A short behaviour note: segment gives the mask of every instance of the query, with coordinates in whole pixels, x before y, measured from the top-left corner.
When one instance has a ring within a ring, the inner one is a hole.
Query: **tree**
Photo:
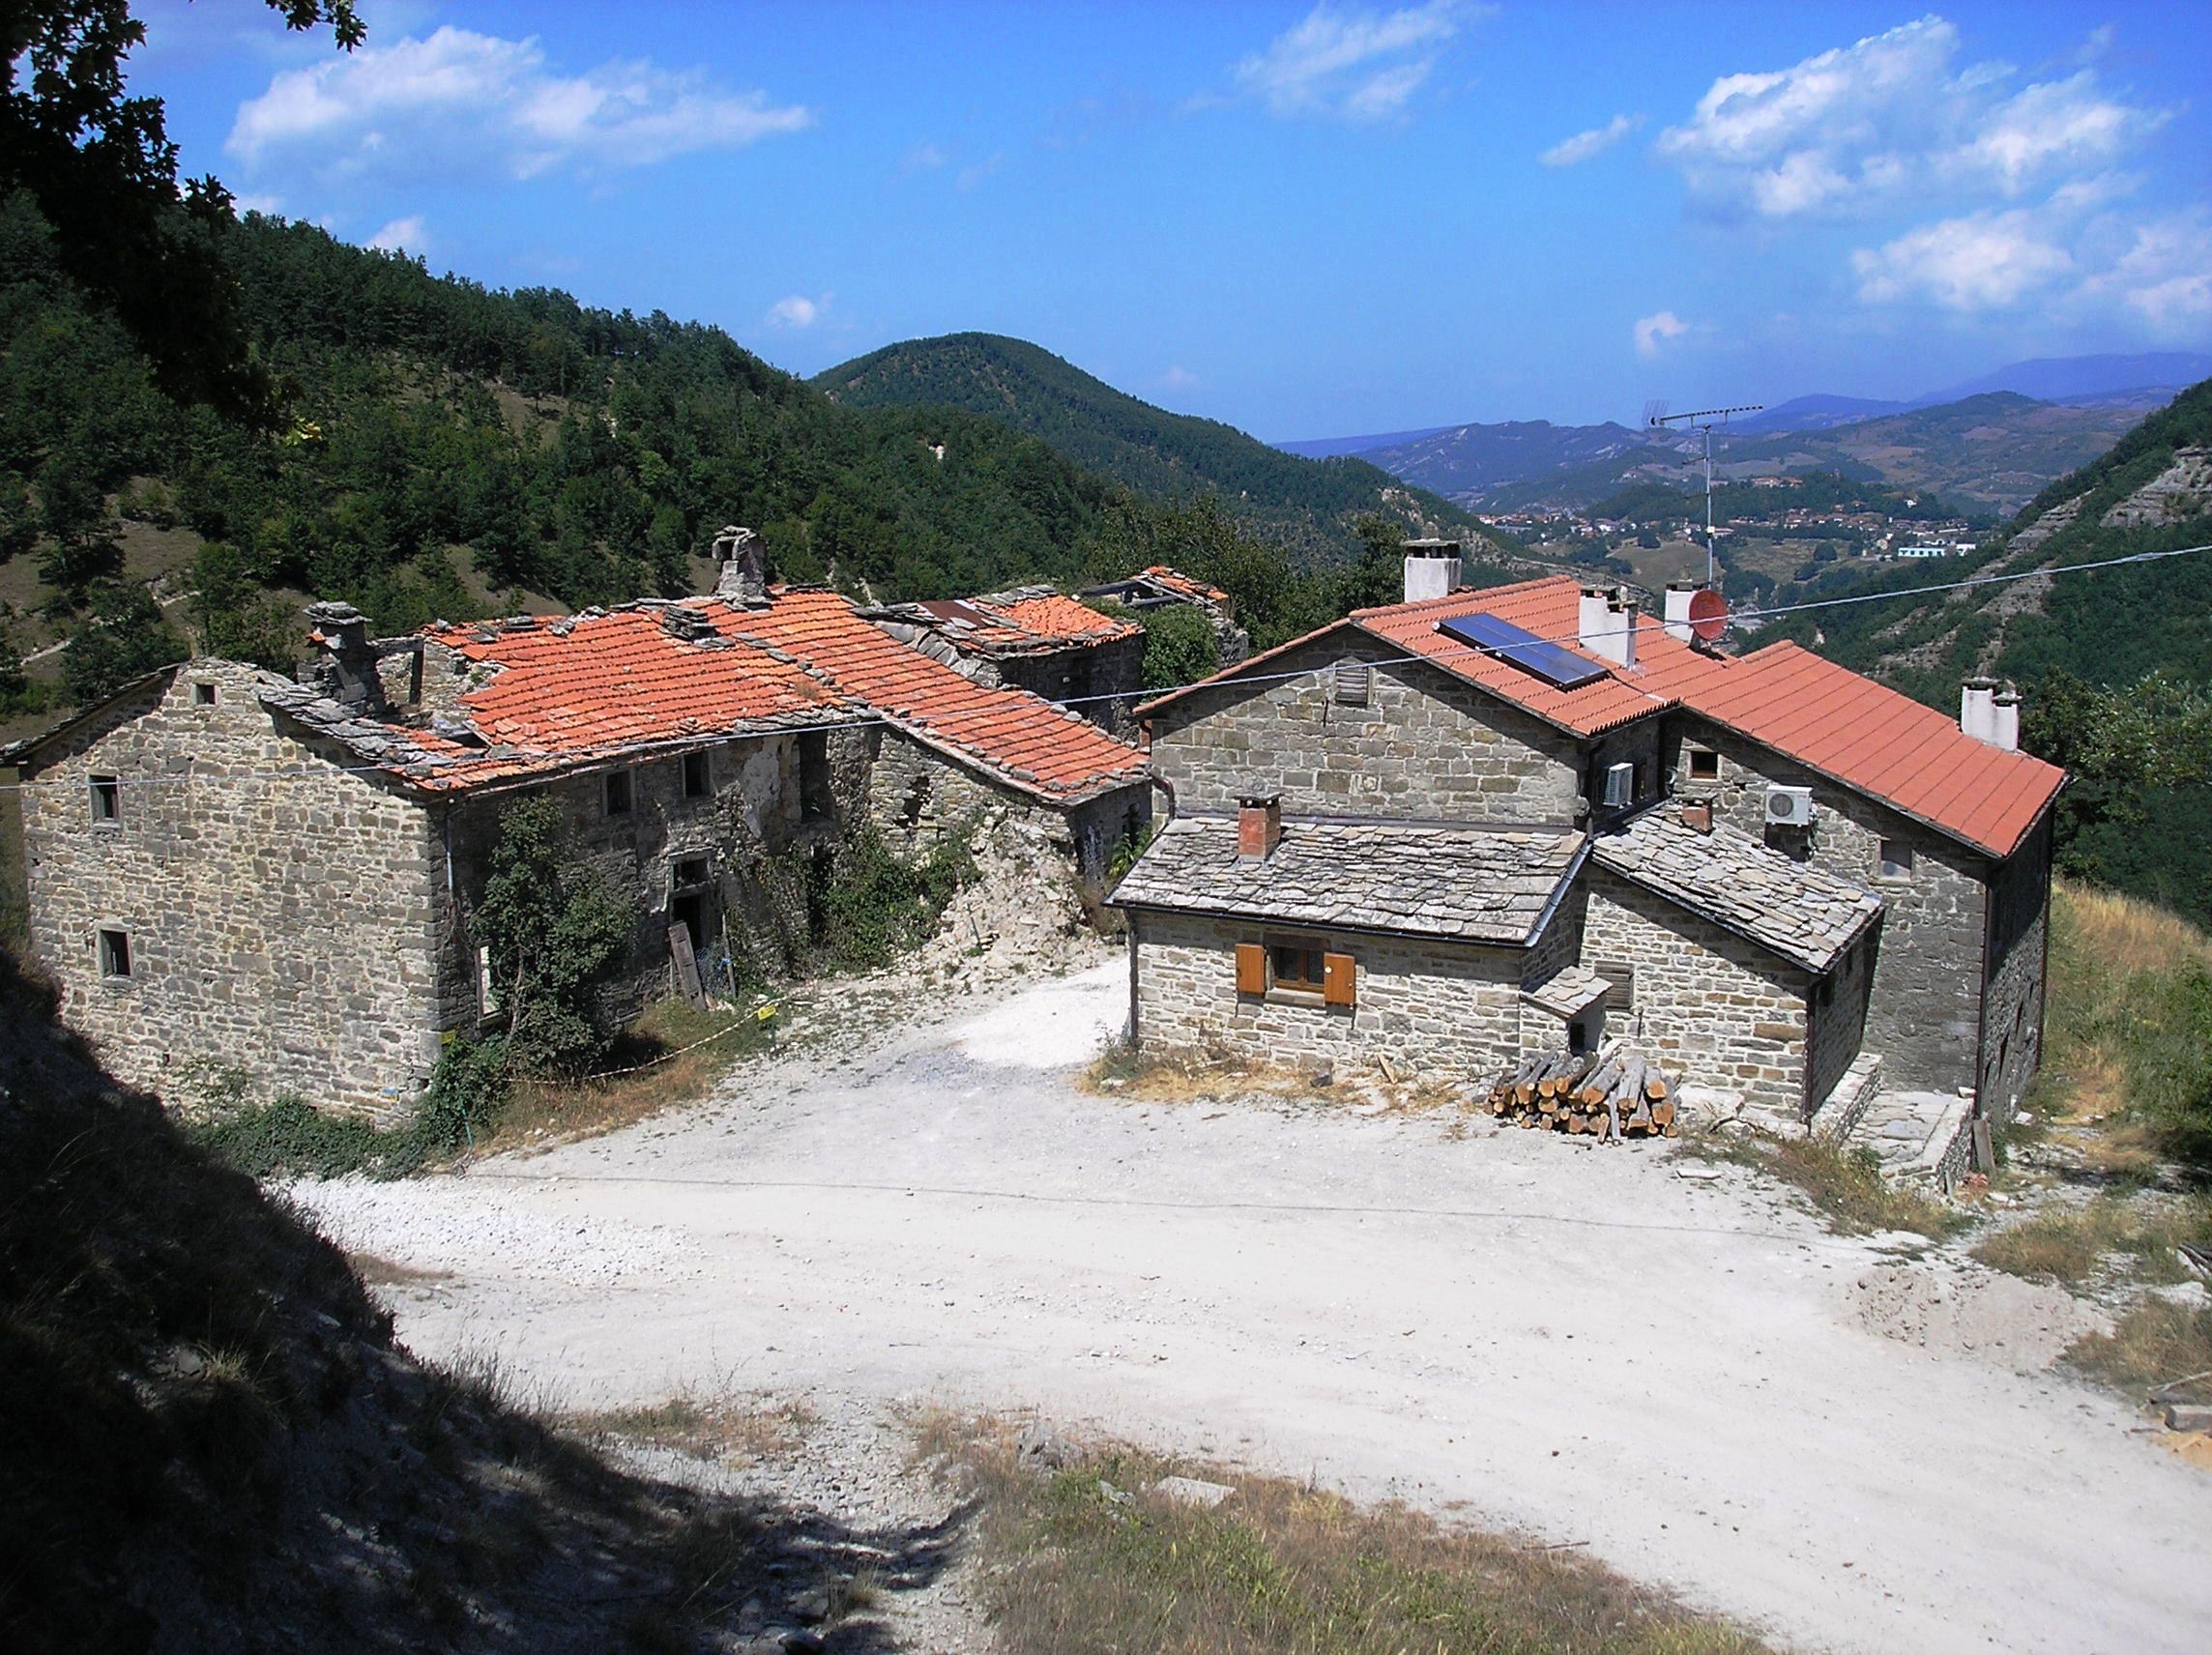
[[[93,589],[91,617],[70,637],[62,655],[63,682],[73,701],[81,706],[102,698],[136,678],[188,657],[188,650],[144,586],[110,582]]]
[[[160,100],[126,96],[124,60],[146,33],[125,0],[11,0],[0,8],[0,195],[26,189],[53,228],[59,263],[76,284],[120,322],[143,350],[163,389],[180,398],[265,419],[272,412],[270,380],[248,350],[233,279],[221,257],[219,238],[233,218],[231,195],[212,176],[178,186],[176,146],[167,138]],[[341,48],[350,50],[365,37],[351,0],[267,0],[291,30],[329,22]]]
[[[571,1074],[580,1071],[604,1050],[611,1033],[598,1002],[598,989],[622,964],[631,944],[632,915],[594,871],[575,859],[563,815],[552,799],[533,798],[509,806],[501,814],[490,873],[473,917],[473,930],[487,949],[498,1012],[506,1019],[506,1060],[523,1073]]]
[[[1211,619],[1198,607],[1179,603],[1154,609],[1145,618],[1146,651],[1142,668],[1142,684],[1147,691],[1160,691],[1187,684],[1211,674],[1219,666],[1219,650]]]

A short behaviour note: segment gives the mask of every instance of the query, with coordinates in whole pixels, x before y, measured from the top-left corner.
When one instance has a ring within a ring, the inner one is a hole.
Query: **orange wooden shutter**
[[[1324,959],[1324,1004],[1350,1006],[1355,1004],[1355,964],[1353,956],[1341,953],[1326,953]]]
[[[1265,950],[1260,944],[1242,944],[1236,946],[1236,984],[1237,993],[1256,996],[1266,994],[1266,981]]]

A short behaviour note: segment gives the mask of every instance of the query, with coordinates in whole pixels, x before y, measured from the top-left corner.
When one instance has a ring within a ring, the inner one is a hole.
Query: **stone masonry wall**
[[[1223,684],[1178,703],[1153,718],[1151,753],[1153,771],[1172,783],[1179,809],[1226,809],[1252,792],[1281,792],[1286,812],[1479,821],[1570,824],[1581,789],[1582,769],[1574,739],[1427,664],[1412,662],[1364,633],[1330,633],[1266,664],[1266,682]],[[1370,666],[1366,706],[1345,705],[1334,695],[1333,666],[1343,660]]]
[[[1999,865],[1992,887],[1988,982],[1984,995],[1979,1094],[1983,1112],[2000,1122],[2009,1120],[2040,1065],[2044,1004],[2052,828],[2048,818],[2007,861]]]
[[[1629,962],[1635,969],[1633,1008],[1607,1013],[1606,1036],[1625,1038],[1679,1080],[1738,1089],[1755,1102],[1803,1118],[1805,1099],[1808,975],[1749,942],[1592,865],[1586,869],[1588,890],[1584,919],[1585,958]]]
[[[1878,943],[1878,934],[1869,934],[1855,943],[1825,979],[1816,981],[1810,1014],[1808,1097],[1811,1107],[1818,1110],[1836,1087],[1863,1048],[1872,976],[1871,968]]]
[[[1068,709],[1111,731],[1122,729],[1141,687],[1146,640],[1141,631],[1127,637],[1025,656],[1006,656],[995,662],[998,682],[1029,690],[1051,701],[1072,704]]]
[[[1469,1077],[1490,1074],[1515,1060],[1519,1047],[1520,951],[1392,938],[1317,932],[1144,911],[1130,915],[1136,975],[1136,1038],[1145,1053],[1219,1053],[1266,1063],[1364,1060],[1380,1054],[1421,1069]],[[1239,996],[1236,990],[1235,945],[1272,941],[1295,941],[1352,954],[1356,961],[1355,1006],[1329,1008],[1311,996]]]
[[[190,661],[140,701],[49,747],[28,774],[23,805],[33,951],[61,985],[64,1018],[93,1040],[119,1077],[165,1094],[177,1093],[194,1063],[243,1069],[251,1097],[294,1091],[315,1103],[392,1117],[410,1112],[437,1059],[444,1015],[436,967],[445,922],[442,854],[428,811],[282,731],[255,699],[253,670],[224,662]],[[131,976],[102,975],[98,933],[106,928],[129,934]],[[120,780],[120,820],[95,824],[88,779],[97,774]]]
[[[1986,861],[1941,834],[1727,731],[1685,717],[1671,730],[1668,762],[1676,769],[1678,793],[1714,798],[1716,816],[1799,860],[1808,861],[1882,896],[1885,908],[1870,988],[1865,1045],[1883,1057],[1886,1086],[1948,1091],[1976,1083],[1975,1043],[1981,998]],[[1769,784],[1811,787],[1817,817],[1811,829],[1768,828],[1764,822],[1764,791]],[[1696,741],[1720,753],[1720,782],[1693,782],[1679,753],[1683,741]],[[1880,841],[1887,838],[1911,848],[1912,873],[1894,880],[1879,877]]]

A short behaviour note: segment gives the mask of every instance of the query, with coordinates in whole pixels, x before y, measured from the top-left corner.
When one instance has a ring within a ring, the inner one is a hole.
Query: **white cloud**
[[[901,160],[900,170],[907,173],[936,170],[946,165],[949,158],[937,144],[925,141],[915,146]]]
[[[829,312],[834,295],[825,292],[817,300],[800,295],[788,296],[771,306],[765,319],[769,326],[787,329],[805,329],[813,326]]]
[[[761,91],[732,92],[713,86],[696,72],[670,72],[644,62],[612,62],[572,77],[551,73],[537,39],[509,40],[445,25],[424,39],[408,38],[276,73],[264,93],[239,109],[225,149],[249,168],[294,165],[316,171],[448,172],[472,162],[522,179],[568,164],[590,170],[643,166],[697,150],[738,147],[812,125],[814,115],[802,106],[774,104]]]
[[[1197,375],[1179,364],[1170,366],[1161,377],[1160,383],[1163,389],[1173,392],[1185,392],[1197,389],[1201,383]]]
[[[2110,165],[2165,123],[2167,112],[2135,105],[2102,90],[2092,69],[2005,94],[2018,72],[1995,60],[1955,68],[1961,38],[1953,23],[1932,15],[1807,58],[1786,70],[1727,74],[1713,81],[1688,121],[1660,133],[1655,153],[1678,166],[1696,198],[1711,208],[1780,219],[1814,213],[1854,212],[1931,190],[2008,200]]]
[[[1589,160],[1611,148],[1643,124],[1643,117],[1622,113],[1605,125],[1577,133],[1541,154],[1538,159],[1542,164],[1552,167],[1571,166]]]
[[[2136,226],[2125,250],[2082,285],[2084,300],[2117,305],[2162,336],[2197,340],[2212,328],[2212,223],[2201,209]]]
[[[1431,73],[1441,50],[1474,10],[1460,0],[1440,0],[1392,12],[1336,10],[1324,0],[1304,19],[1234,67],[1233,79],[1241,93],[1262,100],[1271,114],[1284,118],[1331,117],[1356,123],[1374,123],[1400,116]]]
[[[2034,209],[1979,212],[1914,229],[1876,249],[1859,249],[1851,257],[1862,301],[1877,305],[1920,296],[1958,312],[2008,307],[2027,295],[2048,288],[2074,271],[2074,261]]]
[[[402,250],[419,255],[425,254],[431,245],[423,216],[413,215],[387,222],[364,245],[371,249],[390,251]]]
[[[1004,152],[997,152],[980,161],[962,167],[955,178],[955,188],[962,192],[972,191],[998,171],[1004,162]]]
[[[1663,343],[1678,338],[1690,332],[1690,326],[1669,309],[1639,319],[1633,326],[1632,334],[1635,347],[1639,355],[1648,360],[1657,358]]]

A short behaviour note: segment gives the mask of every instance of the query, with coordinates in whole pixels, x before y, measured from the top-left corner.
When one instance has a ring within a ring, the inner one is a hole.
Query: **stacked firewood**
[[[1497,1078],[1482,1104],[1492,1115],[1527,1127],[1543,1127],[1613,1141],[1628,1137],[1677,1136],[1676,1106],[1669,1080],[1656,1065],[1615,1043],[1594,1054],[1541,1052],[1525,1057],[1517,1068]]]

